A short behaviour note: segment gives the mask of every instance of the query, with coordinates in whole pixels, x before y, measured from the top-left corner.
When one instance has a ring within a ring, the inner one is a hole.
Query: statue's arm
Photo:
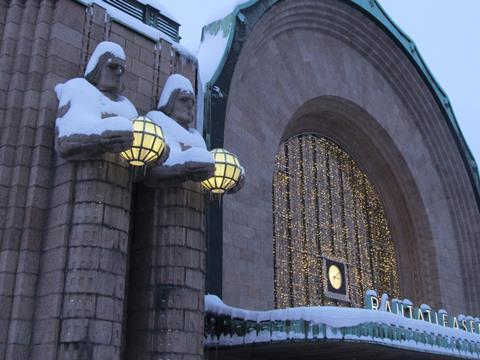
[[[133,138],[133,133],[130,131],[119,131],[109,130],[105,131],[101,134],[75,134],[59,137],[57,128],[56,144],[56,148],[59,154],[64,158],[70,160],[82,160],[95,159],[100,157],[106,152],[119,153],[128,149],[132,146]],[[67,114],[71,107],[71,101],[60,107],[57,112],[57,119],[61,118]],[[107,118],[112,116],[102,116],[102,118]]]
[[[168,165],[158,165],[150,169],[147,174],[145,180],[145,185],[153,187],[161,187],[166,184],[175,183],[180,183],[189,180],[197,182],[200,182],[214,176],[215,166],[213,163],[199,162],[190,161],[182,164]]]
[[[57,137],[57,151],[63,158],[71,160],[85,160],[96,159],[100,157],[105,153],[109,152],[114,153],[120,153],[132,147],[133,136],[132,132],[126,131],[106,131],[101,134],[88,134],[90,135],[75,134],[67,136]]]

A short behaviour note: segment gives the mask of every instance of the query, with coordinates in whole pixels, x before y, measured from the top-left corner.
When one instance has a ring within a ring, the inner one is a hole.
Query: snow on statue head
[[[56,122],[56,148],[61,157],[72,160],[78,160],[97,159],[107,152],[119,153],[132,147],[133,133],[131,119],[139,115],[132,103],[125,97],[120,95],[124,87],[126,57],[123,48],[117,44],[105,41],[98,44],[89,61],[83,78],[75,78],[55,87],[55,91],[59,100],[59,107]]]
[[[105,41],[100,43],[95,49],[87,65],[84,77],[93,85],[97,87],[100,91],[113,100],[124,90],[125,67],[126,57],[122,47],[120,45],[110,42]]]
[[[180,125],[186,129],[192,127],[194,121],[195,109],[195,97],[193,88],[191,82],[186,78],[178,74],[172,74],[167,80],[158,104],[158,109],[179,123]]]
[[[170,149],[169,157],[163,165],[154,167],[147,176],[145,183],[150,186],[159,187],[188,180],[199,182],[213,176],[215,168],[213,156],[207,149],[205,142],[200,133],[193,128],[195,111],[195,97],[192,84],[188,79],[178,74],[173,74],[168,78],[161,95],[158,105],[159,111],[150,111],[147,116],[163,128],[165,139]]]

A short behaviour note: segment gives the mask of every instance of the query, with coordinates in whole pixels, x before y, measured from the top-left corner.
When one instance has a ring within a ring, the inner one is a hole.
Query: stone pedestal
[[[66,247],[66,259],[63,289],[63,300],[60,311],[60,334],[57,359],[66,360],[94,359],[99,360],[117,360],[121,358],[121,345],[124,314],[125,286],[131,199],[131,180],[128,165],[116,155],[107,154],[104,161],[84,161],[76,163],[76,177],[72,192],[73,202]]]
[[[129,295],[127,359],[132,360],[162,359],[166,360],[189,359],[203,359],[203,305],[205,271],[204,194],[199,184],[188,182],[177,186],[156,190],[140,185],[136,187],[135,211],[134,218],[135,228],[132,245]]]

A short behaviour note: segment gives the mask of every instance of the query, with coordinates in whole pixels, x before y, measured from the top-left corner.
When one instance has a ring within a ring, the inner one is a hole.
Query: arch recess
[[[307,132],[290,137],[280,145],[276,159],[273,186],[273,226],[275,293],[275,307],[280,308],[304,306],[335,305],[363,307],[365,292],[370,289],[375,289],[380,293],[386,293],[395,298],[399,298],[398,273],[396,249],[380,197],[367,176],[350,155],[333,141],[314,132]]]
[[[465,163],[465,156],[446,114],[431,86],[397,41],[362,10],[347,1],[327,0],[285,0],[277,2],[260,1],[242,10],[243,18],[242,25],[237,21],[229,57],[214,82],[224,93],[223,98],[210,99],[212,103],[206,108],[215,116],[222,113],[217,106],[224,107],[225,120],[212,135],[212,139],[238,154],[249,175],[243,191],[224,199],[223,218],[223,297],[226,302],[237,306],[260,309],[273,307],[273,279],[271,193],[273,168],[278,147],[282,140],[300,131],[314,131],[335,141],[357,161],[380,193],[398,250],[401,295],[416,301],[448,308],[451,312],[479,312],[479,289],[469,285],[479,281],[478,248],[475,244],[480,231],[477,226],[479,215],[476,198],[478,194],[471,180],[471,169]],[[205,120],[213,126],[215,117]]]

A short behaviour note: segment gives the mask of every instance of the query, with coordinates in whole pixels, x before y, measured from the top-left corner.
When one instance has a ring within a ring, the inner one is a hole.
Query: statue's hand
[[[133,143],[133,132],[124,130],[120,131],[116,130],[106,130],[101,135],[101,139],[100,143],[105,153],[106,152],[119,153],[123,151],[127,150],[131,148]]]
[[[196,182],[200,182],[214,176],[215,166],[213,163],[196,162],[188,162],[183,164],[178,164],[171,166],[162,165],[151,168],[147,174],[144,181],[145,185],[152,187],[160,187],[173,184],[177,184],[189,180]]]

